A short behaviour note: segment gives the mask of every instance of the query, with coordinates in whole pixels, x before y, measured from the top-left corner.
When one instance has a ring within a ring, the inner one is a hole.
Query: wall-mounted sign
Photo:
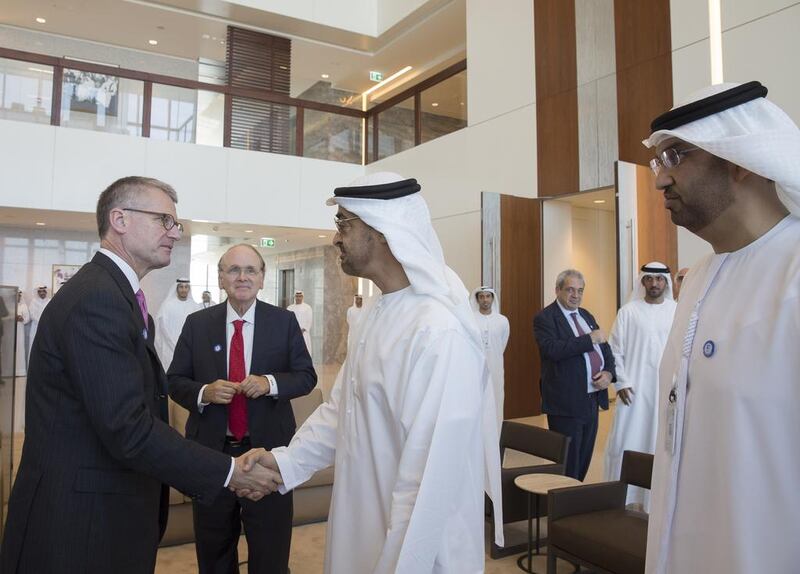
[[[275,239],[271,238],[267,238],[265,237],[260,239],[260,245],[261,247],[265,247],[274,248],[275,246]]]
[[[375,71],[370,71],[369,74],[370,80],[374,82],[379,82],[383,80],[383,75],[381,72]]]

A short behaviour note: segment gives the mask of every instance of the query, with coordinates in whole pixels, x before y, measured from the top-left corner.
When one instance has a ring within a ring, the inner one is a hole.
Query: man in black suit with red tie
[[[52,574],[64,572],[95,574],[146,574],[154,571],[157,545],[166,525],[169,484],[205,503],[211,503],[227,487],[255,483],[270,491],[278,487],[274,477],[247,475],[233,458],[184,439],[165,422],[167,417],[166,377],[153,347],[154,328],[139,281],[151,270],[169,265],[173,244],[180,238],[182,227],[176,220],[177,195],[171,186],[151,178],[127,177],[115,182],[100,195],[96,212],[102,249],[59,291],[43,314],[32,349],[26,396],[26,434],[19,471],[9,501],[7,521],[0,557],[0,571],[6,574]]]
[[[555,292],[556,300],[538,313],[534,319],[534,334],[540,351],[542,411],[547,414],[548,425],[550,429],[570,437],[570,441],[565,474],[580,480],[585,478],[591,461],[598,425],[598,408],[608,409],[608,385],[616,380],[614,357],[605,335],[592,315],[580,306],[585,286],[584,278],[579,271],[568,269],[558,275]]]
[[[257,295],[264,283],[265,263],[259,252],[247,243],[229,248],[218,263],[219,286],[227,293],[228,301],[190,314],[185,322],[168,372],[171,397],[190,412],[186,427],[186,437],[232,456],[238,456],[253,448],[262,447],[268,449],[288,445],[297,427],[289,399],[308,394],[315,387],[317,378],[300,328],[294,314],[258,300]],[[200,574],[238,573],[238,542],[243,522],[248,544],[248,571],[252,574],[287,574],[292,522],[292,494],[272,495],[255,502],[225,492],[211,506],[193,505],[197,557]]]

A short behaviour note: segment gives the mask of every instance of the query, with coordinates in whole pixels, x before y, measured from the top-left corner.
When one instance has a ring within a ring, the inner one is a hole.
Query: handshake
[[[267,495],[277,491],[283,482],[278,465],[272,453],[262,448],[255,448],[235,459],[234,471],[228,486],[238,497],[245,497],[256,502]]]

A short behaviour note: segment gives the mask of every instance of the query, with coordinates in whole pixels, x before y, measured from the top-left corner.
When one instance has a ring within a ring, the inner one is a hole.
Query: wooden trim
[[[465,59],[435,74],[429,78],[401,92],[387,100],[375,106],[367,112],[368,115],[373,116],[407,99],[415,94],[423,91],[467,69],[467,60]]]
[[[225,94],[224,101],[223,133],[223,147],[231,148],[232,130],[232,118],[233,96],[230,94]]]
[[[295,149],[295,155],[302,158],[304,154],[304,108],[298,107],[296,111],[296,131],[295,138],[296,142]]]
[[[142,137],[150,138],[151,129],[152,99],[153,84],[149,81],[145,81],[143,88],[143,101],[142,124]]]
[[[378,153],[379,155],[379,116],[375,114],[372,118],[373,125],[372,148],[373,146],[372,162],[379,161]]]
[[[415,137],[415,146],[422,144],[422,113],[421,92],[417,92],[414,96],[414,115]]]
[[[59,66],[54,66],[53,73],[51,103],[51,125],[56,126],[60,126],[61,114],[61,108],[63,84],[63,68]]]
[[[110,75],[157,84],[228,94],[273,103],[277,103],[325,112],[360,118],[367,117],[367,113],[357,109],[341,107],[336,105],[294,98],[286,95],[270,91],[213,84],[180,78],[116,67],[42,55],[34,53],[0,47],[0,57],[46,65],[57,66],[89,72]]]

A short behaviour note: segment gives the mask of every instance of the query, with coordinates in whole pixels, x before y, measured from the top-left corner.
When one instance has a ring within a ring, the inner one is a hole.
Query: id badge
[[[670,391],[667,403],[666,422],[665,447],[668,453],[674,456],[676,443],[677,411],[677,391],[674,386]]]

